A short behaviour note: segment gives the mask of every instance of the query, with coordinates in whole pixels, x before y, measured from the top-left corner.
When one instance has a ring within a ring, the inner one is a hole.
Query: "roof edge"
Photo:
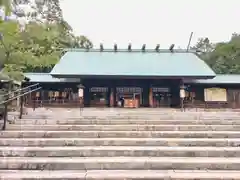
[[[61,74],[49,73],[53,76],[51,77],[60,78],[97,78],[95,79],[107,78],[111,79],[118,78],[124,78],[131,79],[129,78],[144,79],[186,79],[184,78],[188,79],[192,78],[193,79],[212,79],[216,76],[215,75],[211,75],[189,76],[155,76],[144,76],[120,75],[89,75],[71,74]]]

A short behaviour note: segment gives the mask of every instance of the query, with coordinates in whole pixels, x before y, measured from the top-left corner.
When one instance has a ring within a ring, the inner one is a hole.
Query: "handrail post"
[[[22,119],[23,111],[23,96],[21,96],[20,99],[20,110],[19,119]]]
[[[8,119],[8,102],[7,102],[5,103],[4,104],[4,114],[3,119],[4,117],[4,123],[2,129],[3,130],[7,129],[6,128],[6,124]]]
[[[11,88],[12,83],[10,80],[10,83],[8,85],[8,92],[6,96],[6,100],[4,104],[3,102],[4,106],[4,113],[3,118],[4,122],[2,128],[2,130],[6,130],[6,128],[8,117],[8,106],[9,102],[8,102],[11,97],[9,96],[11,96],[10,92],[11,94],[11,90],[12,86]]]
[[[35,111],[36,107],[36,101],[34,96],[33,101],[33,111]]]

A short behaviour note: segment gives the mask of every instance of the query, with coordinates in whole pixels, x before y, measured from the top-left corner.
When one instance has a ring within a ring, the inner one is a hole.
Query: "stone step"
[[[20,147],[29,146],[33,147],[38,146],[42,147],[47,146],[173,146],[171,147],[180,146],[204,146],[202,147],[208,146],[223,147],[227,146],[234,147],[240,147],[240,138],[235,138],[237,139],[231,138],[227,139],[227,138],[222,139],[220,138],[128,138],[123,138],[0,138],[0,146],[22,146]]]
[[[126,119],[124,120],[131,119],[139,119],[137,120],[144,119],[148,119],[148,120],[157,118],[158,119],[164,119],[168,120],[173,119],[182,119],[180,120],[189,119],[217,119],[221,118],[224,119],[234,119],[239,120],[239,118],[240,114],[224,113],[216,113],[208,114],[190,113],[186,112],[182,113],[175,113],[155,114],[150,114],[147,112],[143,114],[144,113],[132,114],[124,114],[124,113],[112,115],[108,115],[106,114],[102,115],[98,115],[94,113],[90,114],[86,115],[80,115],[80,112],[78,115],[72,116],[70,114],[62,113],[58,113],[50,115],[36,114],[23,116],[23,118],[29,119],[32,118],[39,118],[44,119],[48,118],[49,119],[60,118],[79,119],[86,119],[90,120],[99,119],[104,119],[108,120],[111,119],[115,120]]]
[[[51,131],[56,130],[63,131],[67,130],[94,131],[177,131],[175,130],[184,131],[212,131],[210,130],[219,131],[240,131],[240,125],[205,125],[201,124],[195,125],[168,125],[170,124],[164,125],[145,124],[138,125],[134,124],[124,125],[104,125],[106,126],[100,125],[69,125],[65,124],[67,125],[43,125],[39,126],[33,125],[11,125],[7,126],[7,130],[42,130]]]
[[[238,131],[4,131],[0,132],[0,138],[62,138],[75,138],[79,137],[84,138],[105,138],[109,137],[116,138],[124,137],[139,138],[239,138],[240,136],[240,132]]]
[[[30,125],[41,125],[46,124],[53,125],[60,124],[65,125],[63,124],[83,125],[121,125],[136,124],[134,125],[149,124],[154,125],[161,124],[178,125],[176,124],[183,125],[190,125],[190,124],[194,125],[198,124],[211,125],[232,125],[232,124],[236,125],[240,125],[240,120],[224,120],[220,119],[212,120],[192,120],[194,119],[186,120],[178,120],[180,119],[174,120],[167,120],[163,119],[159,120],[139,120],[135,119],[129,120],[90,120],[83,119],[83,120],[78,119],[74,120],[68,119],[70,120],[64,119],[66,120],[55,120],[57,119],[52,120],[46,119],[47,120],[42,119],[36,120],[26,120],[22,119],[24,120],[18,120],[12,121],[12,124],[25,125],[29,124]]]
[[[72,180],[127,180],[140,180],[144,179],[149,180],[190,180],[217,180],[221,179],[228,180],[240,180],[240,171],[222,171],[200,170],[170,170],[166,171],[162,170],[100,170],[78,171],[26,171],[0,171],[0,178],[3,180],[22,180],[20,179],[29,180],[41,179],[44,180],[61,180],[65,179]]]
[[[78,157],[56,158],[50,157],[46,158],[34,157],[5,157],[0,159],[0,169],[3,170],[9,169],[7,170],[122,170],[126,169],[131,170],[171,170],[175,169],[182,170],[206,170],[204,169],[213,170],[240,170],[240,158],[210,157],[171,157],[110,157]]]
[[[240,147],[166,147],[148,146],[144,147],[132,146],[86,146],[82,147],[72,146],[64,146],[62,147],[0,147],[0,157],[107,157],[126,156],[130,156],[141,157],[145,156],[152,157],[240,157]]]

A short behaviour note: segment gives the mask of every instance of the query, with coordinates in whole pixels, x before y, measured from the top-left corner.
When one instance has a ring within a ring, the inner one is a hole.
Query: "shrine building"
[[[192,51],[180,50],[162,50],[158,49],[152,50],[143,49],[137,50],[127,49],[118,51],[116,47],[112,50],[106,50],[102,49],[90,49],[86,50],[80,49],[70,49],[62,56],[60,60],[54,67],[50,73],[27,73],[24,75],[31,80],[27,84],[40,83],[42,90],[34,94],[27,100],[30,105],[33,101],[39,105],[60,106],[69,106],[78,107],[79,102],[78,91],[79,83],[83,88],[83,99],[84,107],[165,107],[180,108],[181,106],[188,107],[238,107],[238,100],[232,98],[233,93],[237,94],[240,87],[240,76],[234,75],[216,75],[211,68]]]

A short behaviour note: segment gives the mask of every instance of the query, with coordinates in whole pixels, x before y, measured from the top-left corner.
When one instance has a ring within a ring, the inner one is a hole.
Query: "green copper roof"
[[[69,82],[80,82],[80,79],[78,78],[66,78],[68,79],[62,78],[56,78],[52,77],[49,73],[24,73],[25,77],[29,78],[29,82],[39,83],[43,82],[41,83],[52,83]]]
[[[215,73],[208,66],[205,62],[198,58],[195,54],[187,52],[152,52],[143,52],[139,51],[131,52],[124,51],[118,52],[110,51],[106,52],[94,51],[70,51],[65,54],[55,66],[50,74],[56,77],[73,77],[77,76],[82,77],[93,76],[98,77],[102,76],[141,77],[184,77],[207,78],[211,78],[215,76]]]
[[[240,75],[236,74],[225,74],[223,75],[217,75],[212,79],[207,79],[191,80],[185,80],[185,83],[196,84],[240,84]]]

